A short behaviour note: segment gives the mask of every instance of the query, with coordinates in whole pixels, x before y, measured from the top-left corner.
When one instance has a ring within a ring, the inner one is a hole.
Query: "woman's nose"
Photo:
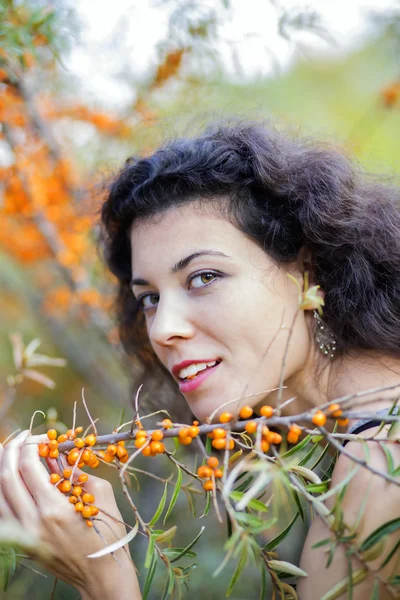
[[[194,328],[188,313],[188,307],[184,306],[175,299],[167,299],[162,300],[160,299],[156,309],[156,313],[150,325],[149,332],[150,341],[159,345],[172,345],[177,338],[191,338],[194,333]]]

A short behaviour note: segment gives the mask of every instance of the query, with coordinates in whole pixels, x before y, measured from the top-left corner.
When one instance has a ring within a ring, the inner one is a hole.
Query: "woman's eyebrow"
[[[171,273],[174,274],[184,269],[196,258],[204,255],[213,256],[220,256],[228,258],[232,258],[222,252],[215,250],[200,250],[182,259],[172,266]],[[134,278],[131,282],[131,286],[135,285],[138,286],[150,285],[148,281],[142,278]]]

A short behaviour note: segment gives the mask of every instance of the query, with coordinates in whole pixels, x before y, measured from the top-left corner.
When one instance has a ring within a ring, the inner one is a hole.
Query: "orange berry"
[[[58,448],[58,442],[55,440],[51,440],[48,444],[49,449],[50,451]]]
[[[223,471],[220,469],[215,469],[214,473],[214,477],[217,478],[222,478],[223,476]]]
[[[280,444],[282,441],[282,435],[276,432],[269,432],[269,433],[266,439],[271,444]]]
[[[78,498],[75,496],[71,495],[70,497],[69,495],[69,502],[72,504],[76,504],[78,502]]]
[[[185,438],[191,435],[189,433],[189,428],[180,428],[178,433],[178,437],[181,438]]]
[[[119,441],[117,443],[118,448],[119,447],[124,447],[125,445],[125,441],[123,440]]]
[[[72,469],[68,468],[65,468],[63,471],[63,477],[66,479],[70,478],[72,474]]]
[[[78,482],[83,483],[87,482],[88,480],[88,475],[85,473],[81,474],[78,478]]]
[[[219,419],[220,423],[226,423],[230,422],[233,418],[233,416],[231,413],[227,412],[223,412],[220,416]]]
[[[71,488],[71,482],[67,479],[60,483],[59,488],[63,493],[67,493],[70,492]]]
[[[86,520],[85,522],[86,526],[90,527],[88,528],[93,527],[93,522],[90,520]]]
[[[217,468],[219,464],[219,461],[217,457],[213,456],[212,456],[207,459],[207,465],[213,469]]]
[[[81,512],[83,510],[84,506],[82,502],[83,501],[77,501],[79,502],[75,503],[75,511],[77,512]]]
[[[218,438],[213,440],[212,441],[212,446],[217,449],[220,450],[225,449],[226,445],[226,439],[222,438]]]
[[[113,444],[109,444],[107,448],[106,453],[112,456],[115,456],[117,453],[117,445]]]
[[[235,445],[235,443],[233,439],[231,438],[229,442],[228,449],[229,450],[233,450]]]
[[[164,429],[168,429],[173,427],[172,421],[170,419],[166,418],[161,423],[161,424]]]
[[[80,426],[76,428],[75,427],[74,434],[77,435],[83,432],[83,428],[84,427]]]
[[[89,463],[87,462],[91,459],[92,453],[89,449],[86,448],[82,453],[81,458],[84,463]]]
[[[59,444],[62,443],[66,442],[68,440],[68,436],[65,434],[60,434],[57,439],[57,440]]]
[[[83,490],[81,486],[77,485],[76,484],[73,488],[71,493],[75,496],[80,497],[83,491]]]
[[[91,517],[92,515],[92,508],[89,506],[84,506],[81,512],[83,517],[83,518],[87,519]]]
[[[151,451],[157,454],[162,453],[165,451],[165,448],[163,443],[158,441],[153,441],[150,443],[150,447]]]
[[[182,445],[188,445],[192,443],[192,439],[194,439],[190,436],[186,436],[188,437],[179,437],[179,440]]]
[[[214,439],[213,431],[209,432],[206,434],[208,438]]]
[[[249,406],[243,406],[240,410],[239,414],[240,418],[245,419],[246,419],[250,418],[253,414],[253,409]]]
[[[204,478],[211,478],[212,474],[212,470],[209,466],[203,465],[199,467],[197,473],[199,477]]]
[[[274,410],[271,406],[267,405],[263,405],[260,409],[260,415],[264,417],[269,418],[273,415],[274,411]]]
[[[43,457],[44,458],[48,456],[49,452],[49,448],[48,444],[44,443],[40,444],[39,444],[38,448],[39,456]]]
[[[189,429],[189,433],[190,437],[194,438],[198,436],[200,432],[200,430],[198,426],[191,426]]]
[[[129,457],[128,453],[125,453],[127,454],[119,458],[120,462],[125,463],[128,461]]]
[[[53,485],[54,484],[58,483],[61,479],[60,475],[56,473],[52,473],[50,476],[50,481]]]
[[[268,452],[270,448],[270,444],[265,440],[261,440],[261,449],[264,453]]]
[[[152,432],[151,437],[153,441],[158,441],[158,442],[162,440],[164,436],[162,431],[160,430],[156,430]]]
[[[151,456],[151,451],[150,446],[146,446],[148,447],[143,448],[142,453],[142,455],[147,456]]]
[[[85,441],[81,438],[76,438],[74,441],[74,446],[80,449],[84,447],[85,445]]]
[[[199,426],[199,421],[195,420],[194,419],[192,424],[195,426]]]
[[[250,421],[245,425],[245,429],[249,434],[253,434],[256,432],[257,428],[257,423],[254,421]]]
[[[139,448],[145,445],[147,442],[146,438],[142,437],[140,437],[136,439],[134,444],[136,448]],[[126,449],[124,449],[125,451],[126,452],[121,455],[123,456],[127,453]],[[119,455],[121,453],[118,453],[119,459],[120,458],[122,458]]]
[[[269,429],[267,426],[263,426],[262,429],[262,435],[263,437],[267,437],[268,435],[270,430]]]
[[[66,431],[65,435],[69,436],[67,437],[69,438],[74,437],[72,438],[76,437],[74,431],[71,429],[70,429]]]
[[[288,443],[293,444],[297,444],[298,440],[298,436],[294,433],[295,432],[289,431],[287,435],[287,439]]]
[[[121,446],[117,446],[117,455],[119,459],[121,459],[125,457],[128,453],[125,447]]]
[[[85,463],[83,462],[79,462],[78,464],[78,468],[81,469],[85,466]]]
[[[90,466],[92,468],[96,468],[100,465],[100,461],[94,456],[94,460],[93,460],[87,465]]]
[[[349,419],[347,418],[341,418],[337,420],[338,425],[341,427],[346,427],[349,423]]]
[[[59,450],[56,448],[57,449],[49,450],[49,455],[48,453],[49,458],[51,458],[55,459],[59,457]]]
[[[68,453],[67,460],[70,465],[74,465],[77,460],[78,460],[79,456],[80,453],[78,448],[74,448]]]
[[[214,485],[212,481],[213,480],[209,480],[205,482],[204,481],[203,487],[205,491],[212,491],[214,489]]]
[[[141,437],[146,438],[147,436],[147,431],[146,431],[142,429],[141,430],[137,430],[135,435],[136,439],[140,438]]]
[[[294,424],[290,426],[289,431],[290,432],[294,435],[298,437],[301,435],[302,431],[300,427]]]
[[[103,459],[106,463],[110,463],[114,461],[114,456],[111,455],[106,452]]]
[[[334,418],[340,417],[342,414],[342,410],[339,404],[338,403],[334,403],[334,404],[329,405],[328,410]]]
[[[93,503],[95,499],[94,495],[90,493],[86,492],[82,495],[82,502],[85,504]]]
[[[47,436],[49,440],[56,440],[57,436],[57,431],[54,429],[49,429],[47,432]]]
[[[96,516],[99,512],[99,510],[96,506],[92,505],[91,507],[92,511],[92,516]]]
[[[320,410],[319,410],[313,415],[312,419],[312,423],[317,426],[321,427],[321,426],[325,425],[326,421],[326,417],[324,413]]]
[[[225,429],[221,428],[218,427],[213,430],[213,436],[214,440],[217,439],[222,438],[220,439],[226,438],[227,434],[227,432]]]
[[[94,446],[96,443],[96,436],[93,434],[89,434],[85,439],[85,444],[88,446]]]

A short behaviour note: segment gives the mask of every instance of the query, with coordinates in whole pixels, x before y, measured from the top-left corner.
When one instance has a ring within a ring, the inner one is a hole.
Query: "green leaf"
[[[152,556],[149,570],[144,584],[142,600],[147,600],[147,597],[150,590],[150,587],[154,577],[157,564],[157,559],[155,553],[153,553]]]
[[[174,537],[177,530],[177,526],[175,525],[169,529],[165,531],[161,531],[161,532],[157,534],[157,537],[155,537],[155,541],[159,543],[161,543],[170,542]],[[153,531],[153,533],[156,533],[156,532]]]
[[[330,537],[325,539],[319,541],[314,544],[313,543],[312,549],[313,549],[317,548],[322,547],[330,543],[331,541]]]
[[[307,446],[310,442],[312,438],[313,437],[309,434],[299,443],[283,454],[282,453],[281,458],[287,458],[296,454]]]
[[[119,539],[111,544],[92,554],[87,556],[87,558],[98,558],[114,552],[129,543],[136,535],[138,533],[139,521],[137,520],[135,525],[123,538]]]
[[[202,518],[208,515],[209,512],[211,507],[211,495],[212,494],[208,493],[206,495],[206,503],[203,514],[198,518]]]
[[[193,547],[198,540],[202,534],[205,528],[205,526],[203,526],[200,531],[199,533],[194,539],[187,547],[183,549],[181,553],[176,556],[175,558],[170,561],[171,563],[175,562],[181,558],[181,557],[185,556],[188,551]]]
[[[163,510],[165,506],[167,495],[167,488],[168,484],[166,481],[164,491],[157,509],[154,515],[148,524],[150,528],[151,527],[155,524],[161,515]]]
[[[303,522],[305,521],[303,506],[302,508],[301,502],[299,498],[298,493],[294,490],[292,490],[292,491],[296,505],[299,511],[299,513]]]
[[[198,557],[196,553],[190,550],[185,549],[176,547],[177,548],[168,548],[162,551],[164,552],[162,553],[169,557],[175,558],[178,556],[182,556],[183,551],[186,558],[193,558]]]
[[[349,584],[349,577],[346,577],[327,592],[320,600],[335,600],[348,590]],[[352,585],[359,583],[364,580],[368,573],[368,569],[361,569],[353,573],[352,578]]]
[[[370,599],[371,600],[379,600],[379,581],[376,579],[375,579],[373,587],[372,595]]]
[[[265,545],[263,549],[268,552],[275,550],[275,549],[283,539],[287,536],[298,517],[300,513],[296,513],[294,517],[284,530],[277,536],[275,538]]]
[[[247,507],[257,511],[265,512],[269,511],[268,507],[262,502],[256,499],[253,499],[248,502]],[[240,491],[235,490],[230,493],[230,497],[235,501],[239,500],[244,496],[244,492],[240,492]]]
[[[178,471],[177,478],[173,493],[170,502],[169,506],[163,521],[164,524],[171,513],[174,507],[178,497],[181,488],[182,480],[182,476],[183,478],[181,467],[177,466]]]
[[[146,554],[144,566],[147,569],[151,566],[153,557],[155,556],[154,548],[155,542],[153,535],[150,534],[149,539],[148,546]]]
[[[309,484],[305,486],[307,491],[310,493],[322,493],[326,492],[329,488],[330,480],[326,480],[318,484]]]
[[[364,552],[373,546],[381,540],[385,536],[399,529],[400,529],[400,518],[397,518],[385,523],[379,527],[368,536],[361,545],[360,552]]]
[[[248,548],[246,544],[243,544],[238,562],[234,573],[229,583],[228,588],[226,594],[226,598],[230,595],[235,585],[247,563],[248,557]]]
[[[307,577],[307,573],[303,570],[296,566],[290,563],[285,561],[277,560],[271,559],[273,560],[268,560],[268,564],[270,568],[276,572],[280,573],[284,573],[298,577]]]
[[[389,474],[392,476],[395,470],[393,457],[390,451],[386,445],[387,444],[381,443],[381,447],[383,450],[385,454],[387,462],[388,470]]]
[[[266,596],[266,570],[265,566],[264,561],[262,561],[260,566],[261,572],[261,584],[259,600],[265,600]]]
[[[388,554],[385,559],[381,565],[378,570],[379,570],[386,566],[393,556],[397,551],[400,547],[400,540],[397,541],[397,542]]]

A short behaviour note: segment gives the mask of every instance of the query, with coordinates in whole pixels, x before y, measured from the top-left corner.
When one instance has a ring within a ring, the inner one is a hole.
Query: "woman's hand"
[[[47,441],[47,436],[29,436],[29,431],[24,431],[4,447],[0,445],[0,516],[4,519],[18,522],[24,530],[36,537],[49,548],[49,552],[46,559],[41,559],[49,570],[56,576],[77,588],[85,600],[94,598],[135,600],[141,597],[135,570],[127,547],[119,549],[115,554],[116,560],[112,555],[90,560],[87,556],[103,548],[104,543],[94,529],[86,526],[82,516],[75,511],[74,506],[68,500],[49,480],[49,474],[38,456],[38,443]],[[99,513],[95,523],[107,545],[126,535],[126,530],[116,503],[111,483],[91,475],[84,485],[86,491],[94,494]],[[49,459],[48,463],[51,471],[58,472],[57,462]],[[77,468],[77,476],[81,473]],[[102,510],[111,515],[107,516]]]

